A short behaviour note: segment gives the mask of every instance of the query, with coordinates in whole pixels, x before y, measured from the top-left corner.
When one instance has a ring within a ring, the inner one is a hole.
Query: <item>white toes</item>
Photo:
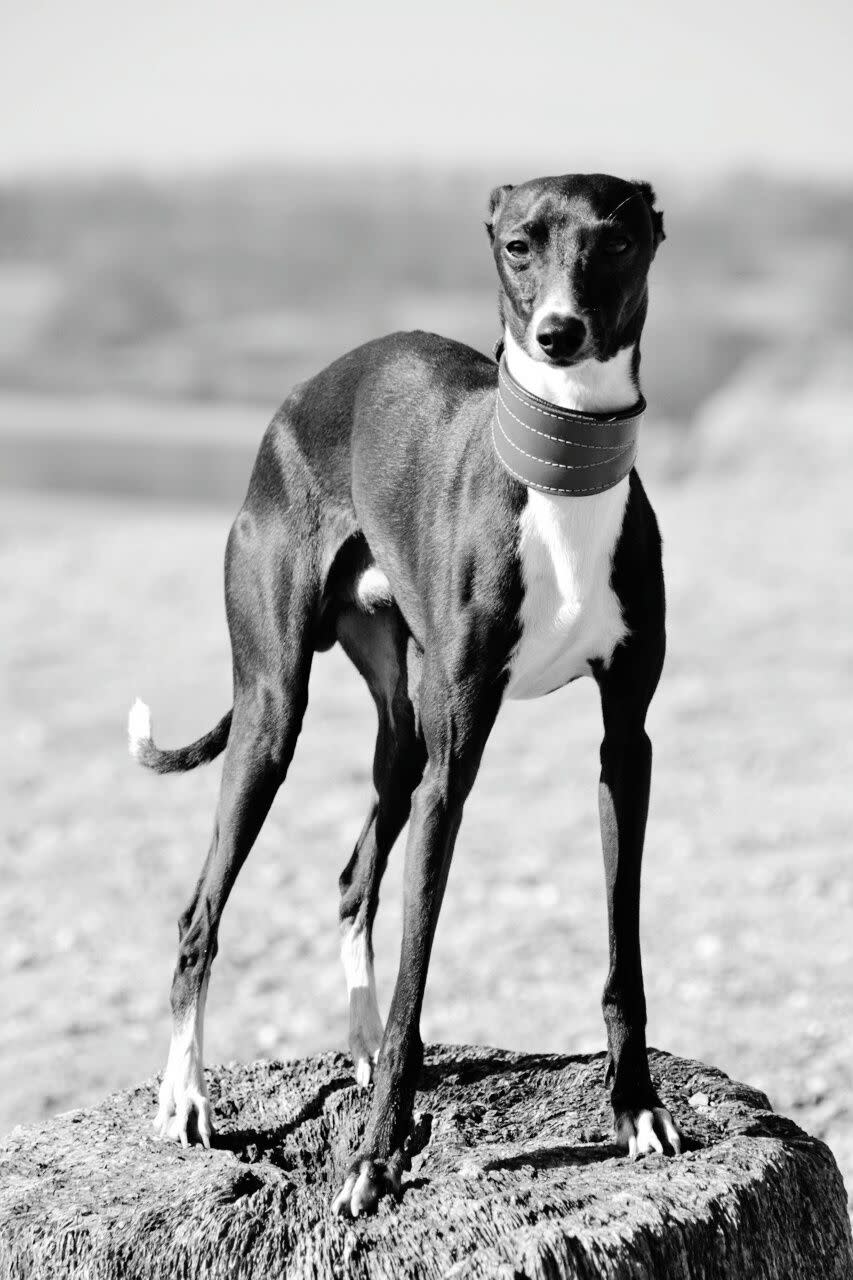
[[[158,1111],[154,1124],[155,1132],[160,1139],[179,1142],[184,1148],[188,1147],[197,1134],[198,1139],[206,1149],[210,1149],[213,1133],[211,1106],[205,1090],[196,1083],[188,1083],[183,1080],[175,1081],[168,1072],[160,1086]]]
[[[160,1086],[158,1096],[158,1110],[154,1125],[155,1129],[160,1137],[164,1137],[169,1121],[175,1112],[174,1093],[171,1083],[166,1074]]]
[[[184,1111],[183,1107],[176,1109],[173,1105],[172,1112],[160,1123],[159,1130],[161,1138],[171,1142],[179,1141],[182,1146],[188,1146],[188,1140],[186,1132],[188,1113]]]
[[[351,1194],[356,1184],[357,1178],[356,1174],[350,1174],[332,1204],[332,1212],[337,1215],[342,1215],[349,1210]]]
[[[211,1111],[209,1101],[205,1098],[201,1100],[197,1110],[197,1125],[200,1139],[204,1148],[209,1150],[211,1146],[211,1141],[213,1134],[211,1119]]]
[[[166,1138],[169,1124],[171,1117],[171,1113],[166,1110],[161,1106],[155,1119],[153,1125],[157,1137],[162,1139]]]
[[[383,1162],[365,1159],[360,1162],[358,1171],[350,1173],[332,1204],[332,1212],[338,1215],[349,1213],[354,1219],[364,1212],[368,1212],[374,1209],[383,1195],[389,1191],[398,1196],[401,1188],[401,1174],[395,1163],[391,1163],[390,1167]]]
[[[350,1206],[353,1217],[358,1217],[362,1210],[371,1207],[376,1201],[377,1197],[376,1190],[369,1165],[364,1165],[358,1177],[351,1194]]]
[[[682,1140],[681,1135],[670,1114],[666,1108],[661,1107],[655,1109],[654,1114],[656,1122],[676,1155],[680,1155],[682,1151]]]
[[[651,1110],[642,1110],[637,1121],[637,1140],[640,1153],[646,1153],[653,1150],[663,1155],[663,1147],[654,1129],[654,1116]]]
[[[373,1073],[373,1064],[368,1058],[360,1058],[357,1064],[355,1074],[357,1083],[360,1088],[364,1089],[368,1088],[371,1082]]]
[[[153,1123],[157,1136],[162,1139],[166,1139],[169,1135],[169,1128],[175,1114],[175,1106],[172,1087],[165,1078],[159,1090],[159,1103],[157,1115]]]
[[[189,1140],[187,1131],[188,1127],[190,1114],[192,1105],[189,1098],[185,1096],[180,1102],[176,1110],[175,1123],[176,1134],[180,1141],[182,1147],[189,1148]]]
[[[633,1131],[628,1134],[628,1155],[631,1160],[636,1160],[639,1156],[654,1152],[665,1155],[664,1141],[670,1146],[674,1154],[679,1155],[682,1151],[682,1137],[668,1110],[662,1106],[651,1109],[643,1109],[633,1115],[631,1125]]]

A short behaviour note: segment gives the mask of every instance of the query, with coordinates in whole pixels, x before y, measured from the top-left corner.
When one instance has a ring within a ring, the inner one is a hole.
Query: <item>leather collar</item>
[[[637,454],[639,429],[646,406],[643,396],[628,410],[605,414],[578,412],[557,406],[530,393],[513,378],[502,355],[499,363],[497,395],[492,424],[493,443],[499,460],[510,475],[530,488],[555,494],[588,495],[602,492],[616,485],[630,472]]]

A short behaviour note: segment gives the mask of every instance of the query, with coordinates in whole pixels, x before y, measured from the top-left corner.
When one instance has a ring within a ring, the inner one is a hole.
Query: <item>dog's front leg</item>
[[[640,948],[640,885],[642,856],[650,790],[652,747],[644,726],[645,709],[638,715],[635,699],[621,698],[602,689],[605,733],[601,749],[599,804],[607,890],[610,965],[603,996],[603,1009],[609,1048],[608,1073],[617,1139],[627,1147],[632,1158],[651,1150],[681,1152],[681,1134],[656,1092],[649,1073],[646,1040],[646,1010]]]
[[[484,746],[499,706],[502,682],[493,678],[485,690],[455,687],[434,678],[422,692],[421,711],[429,762],[414,795],[404,869],[404,914],[400,966],[376,1070],[372,1105],[361,1152],[351,1161],[342,1187],[332,1204],[334,1212],[356,1215],[372,1211],[383,1194],[399,1193],[405,1161],[404,1146],[411,1122],[414,1098],[423,1056],[419,1024],[431,949],[464,802],[474,781]]]

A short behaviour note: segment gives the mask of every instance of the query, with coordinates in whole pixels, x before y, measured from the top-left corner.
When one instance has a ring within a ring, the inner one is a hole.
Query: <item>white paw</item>
[[[383,1038],[383,1026],[378,1007],[371,946],[368,932],[363,925],[345,925],[342,936],[341,951],[347,982],[349,1009],[349,1047],[357,1084],[362,1088],[368,1088],[373,1077],[373,1070]]]
[[[153,1125],[160,1139],[178,1140],[185,1148],[197,1140],[209,1150],[213,1134],[210,1103],[200,1059],[193,1053],[184,1053],[175,1061],[171,1052],[159,1093],[159,1109]]]
[[[367,1089],[370,1085],[373,1078],[375,1064],[378,1061],[379,1051],[378,1049],[370,1056],[363,1056],[358,1059],[355,1065],[355,1076],[357,1085],[363,1089]]]
[[[669,1111],[661,1105],[655,1108],[626,1113],[622,1118],[619,1127],[619,1137],[623,1142],[627,1140],[629,1158],[634,1159],[653,1151],[664,1155],[666,1143],[674,1155],[680,1155],[682,1150],[682,1136]]]
[[[356,1168],[350,1172],[332,1204],[332,1212],[338,1215],[350,1214],[354,1219],[362,1213],[370,1213],[375,1209],[380,1199],[387,1194],[399,1195],[401,1187],[401,1177],[396,1162],[387,1162],[364,1158],[359,1161]]]

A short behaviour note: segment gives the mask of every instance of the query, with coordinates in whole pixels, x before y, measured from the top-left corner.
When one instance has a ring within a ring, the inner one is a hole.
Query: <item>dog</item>
[[[212,841],[197,886],[179,921],[179,946],[171,993],[173,1029],[155,1125],[162,1136],[210,1146],[213,1125],[201,1058],[204,1009],[222,909],[290,765],[303,717],[313,656],[339,642],[370,688],[378,716],[371,803],[352,856],[340,877],[341,950],[349,997],[349,1043],[358,1084],[374,1086],[365,1136],[332,1203],[334,1211],[355,1216],[373,1210],[383,1194],[399,1194],[423,1048],[419,1025],[432,942],[465,801],[475,781],[486,742],[504,699],[540,697],[584,675],[598,682],[603,719],[599,808],[605,862],[610,962],[602,999],[608,1042],[607,1073],[617,1139],[633,1157],[653,1150],[679,1154],[683,1136],[653,1087],[648,1066],[639,925],[640,876],[653,756],[644,721],[665,661],[665,606],[660,537],[656,519],[633,463],[643,402],[639,390],[640,340],[648,306],[648,271],[665,231],[650,184],[596,174],[544,178],[493,190],[486,225],[499,279],[500,363],[460,343],[423,332],[393,334],[351,351],[290,393],[263,437],[244,503],[231,529],[226,552],[226,606],[233,654],[234,706],[206,736],[180,750],[155,747],[147,708],[137,700],[128,722],[131,754],[156,771],[189,770],[226,751]],[[400,967],[384,1030],[377,1003],[371,934],[381,880],[392,846],[409,818]]]

